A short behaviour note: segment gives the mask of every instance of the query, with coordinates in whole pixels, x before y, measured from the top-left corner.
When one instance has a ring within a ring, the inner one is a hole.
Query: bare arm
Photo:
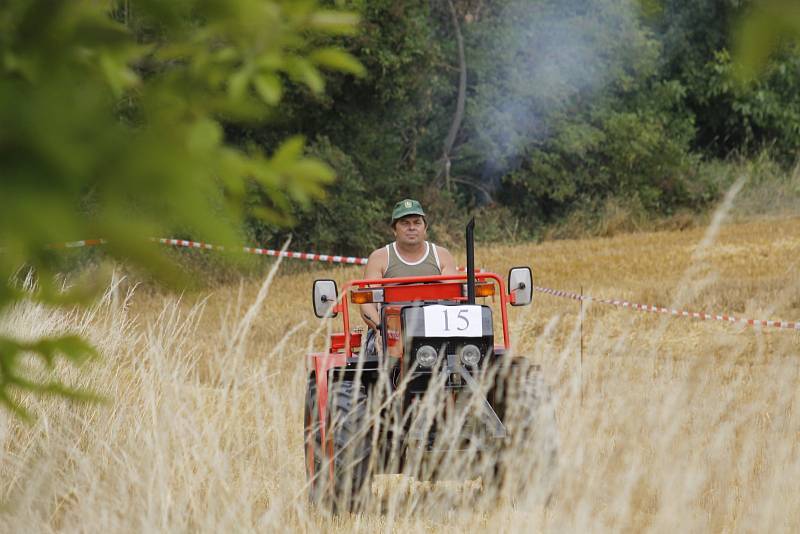
[[[388,261],[388,257],[385,248],[381,248],[370,254],[364,273],[364,279],[377,279],[382,278]],[[380,316],[377,304],[370,303],[360,305],[360,312],[363,319],[370,328],[377,330]]]
[[[437,246],[436,248],[439,256],[441,271],[443,275],[451,275],[458,274],[457,265],[456,267],[455,261],[451,253],[447,249]]]

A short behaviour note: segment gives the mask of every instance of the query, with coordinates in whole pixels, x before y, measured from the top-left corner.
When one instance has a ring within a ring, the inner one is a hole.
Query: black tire
[[[493,479],[489,482],[498,497],[507,495],[512,501],[521,502],[531,499],[538,502],[548,503],[554,492],[557,467],[558,435],[554,405],[549,387],[545,383],[539,367],[531,364],[524,358],[514,358],[509,365],[498,368],[494,389],[495,409],[506,428],[508,435],[497,452]]]
[[[315,384],[310,379],[307,391],[306,406],[307,413],[306,420],[306,468],[309,475],[309,496],[311,501],[329,509],[332,513],[357,511],[365,504],[370,490],[372,445],[371,426],[369,420],[367,391],[364,385],[347,380],[330,383],[328,401],[328,421],[325,445],[321,441]],[[323,446],[332,454],[333,465],[324,459]],[[311,476],[312,465],[315,472]],[[333,471],[333,481],[329,478]]]
[[[323,460],[316,381],[315,376],[311,375],[307,382],[304,411],[304,437],[305,463],[307,479],[307,487],[309,502],[316,504],[321,504],[323,499],[324,479],[326,474],[322,472]]]

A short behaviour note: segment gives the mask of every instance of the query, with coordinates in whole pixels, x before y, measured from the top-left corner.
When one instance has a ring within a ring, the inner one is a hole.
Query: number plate
[[[455,306],[432,305],[423,307],[424,313],[425,337],[482,337],[482,313],[481,306],[473,305]]]

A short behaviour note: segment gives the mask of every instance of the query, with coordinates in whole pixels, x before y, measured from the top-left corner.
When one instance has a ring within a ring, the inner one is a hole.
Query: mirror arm
[[[523,282],[521,282],[516,286],[518,287],[510,288],[509,291],[509,296],[514,295],[516,291],[522,290],[526,289],[527,285]]]

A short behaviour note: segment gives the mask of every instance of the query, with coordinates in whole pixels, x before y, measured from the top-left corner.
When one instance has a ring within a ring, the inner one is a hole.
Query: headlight
[[[481,353],[478,347],[471,344],[469,344],[464,346],[461,350],[460,355],[461,360],[465,365],[472,366],[477,365],[481,357]]]
[[[423,345],[417,350],[416,355],[416,361],[420,366],[429,368],[433,366],[437,359],[438,354],[435,348],[429,345]]]

